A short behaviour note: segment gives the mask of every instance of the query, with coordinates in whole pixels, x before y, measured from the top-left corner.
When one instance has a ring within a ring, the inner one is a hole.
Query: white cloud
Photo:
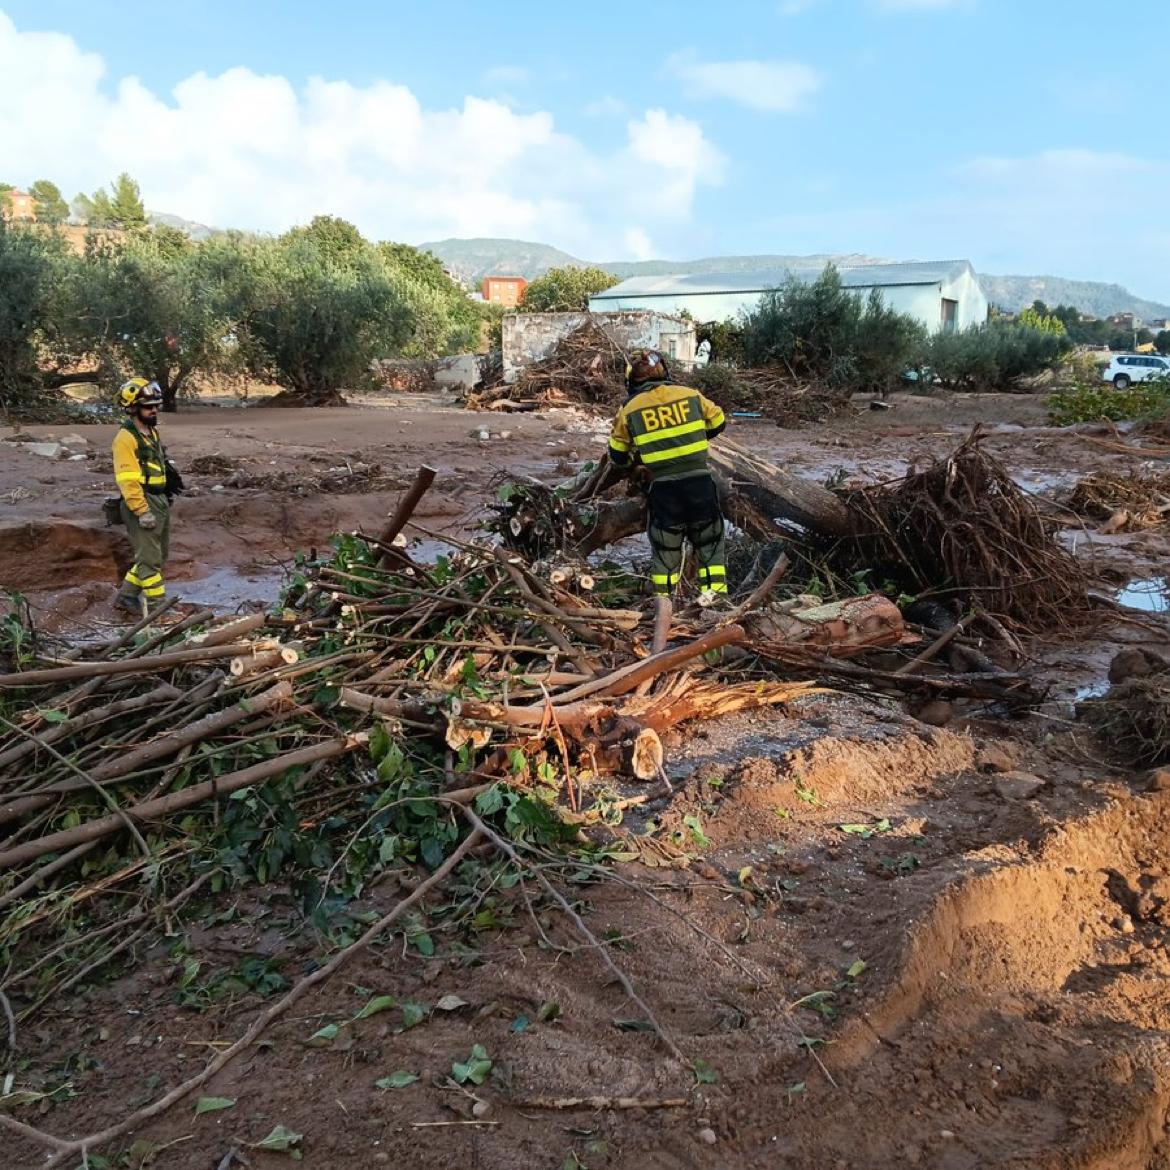
[[[690,54],[674,54],[667,62],[668,70],[685,82],[689,90],[698,97],[725,98],[752,109],[774,112],[790,112],[800,109],[808,98],[822,87],[822,78],[816,69],[800,62],[765,60],[748,60],[713,62],[698,61]]]
[[[451,109],[426,110],[409,88],[383,80],[362,86],[315,77],[299,89],[286,78],[235,68],[214,76],[199,72],[179,82],[168,95],[155,93],[136,77],[108,78],[104,61],[61,33],[21,33],[0,10],[0,152],[6,180],[20,184],[51,177],[68,196],[106,184],[123,169],[139,180],[147,206],[218,226],[277,231],[325,212],[350,219],[371,237],[416,241],[450,235],[506,235],[547,240],[588,257],[625,252],[626,232],[653,212],[657,234],[680,237],[690,220],[698,187],[721,182],[723,159],[696,122],[655,109],[628,121],[624,136],[602,152],[559,130],[549,112],[518,113],[499,101],[470,96]],[[640,181],[649,164],[654,182]]]
[[[647,233],[641,227],[634,227],[627,230],[625,234],[624,241],[627,253],[636,261],[654,259],[653,245]]]

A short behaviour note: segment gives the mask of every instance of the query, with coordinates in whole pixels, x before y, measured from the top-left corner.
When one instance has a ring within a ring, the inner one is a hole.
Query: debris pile
[[[1129,768],[1157,767],[1170,764],[1170,672],[1164,671],[1143,676],[1135,676],[1115,684],[1102,696],[1084,701],[1078,712],[1094,731],[1107,754],[1118,763]]]
[[[524,411],[571,405],[612,412],[626,399],[626,352],[595,319],[590,319],[563,338],[547,357],[526,367],[511,386],[499,378],[485,378],[481,388],[467,397],[466,404],[471,410]],[[785,427],[829,419],[851,411],[850,394],[824,384],[798,380],[785,367],[740,368],[719,364],[686,371],[679,365],[672,369],[672,381],[694,385],[729,411],[742,411],[763,416]]]
[[[299,470],[252,470],[241,463],[219,454],[210,454],[192,459],[188,469],[193,475],[213,477],[211,489],[262,490],[267,493],[309,497],[325,494],[366,494],[395,490],[404,487],[402,473],[387,470],[381,464],[352,459],[314,474]]]
[[[158,904],[175,913],[204,886],[299,873],[319,887],[346,889],[403,855],[438,865],[459,839],[457,807],[472,803],[528,827],[589,824],[614,800],[614,775],[656,781],[663,775],[661,732],[687,721],[788,702],[814,689],[807,679],[730,674],[709,662],[748,639],[740,613],[663,614],[645,606],[635,579],[617,576],[590,583],[540,574],[498,548],[468,545],[433,565],[417,564],[387,529],[388,540],[340,536],[334,555],[295,574],[279,611],[218,623],[204,610],[171,625],[145,622],[108,642],[54,653],[29,628],[27,611],[15,608],[4,629],[0,667],[6,702],[0,717],[0,906],[9,910],[0,929],[0,951],[20,957],[3,984],[22,1016],[30,1014],[154,929]],[[869,638],[889,644],[904,636],[897,612]],[[56,949],[71,936],[67,957]]]
[[[852,492],[846,500],[858,519],[855,538],[844,552],[850,563],[869,566],[888,577],[908,593],[958,598],[964,605],[973,605],[1017,630],[1035,634],[1084,628],[1099,619],[1099,609],[1089,594],[1087,573],[1074,556],[1057,542],[1038,508],[1014,482],[1004,465],[982,449],[977,431],[947,457],[894,483]]]
[[[1144,530],[1170,522],[1170,471],[1156,472],[1137,471],[1126,476],[1105,472],[1095,472],[1078,481],[1064,502],[1067,507],[1079,516],[1102,523],[1100,530],[1104,534]]]
[[[596,321],[590,319],[575,329],[559,342],[549,356],[526,367],[512,385],[502,382],[486,383],[481,391],[467,396],[467,408],[479,410],[529,410],[551,406],[588,405],[615,410],[626,398],[626,353]]]
[[[824,383],[798,379],[784,366],[772,366],[743,368],[719,364],[697,369],[683,380],[692,383],[727,410],[758,414],[782,427],[794,427],[803,423],[822,422],[852,413],[851,392]]]

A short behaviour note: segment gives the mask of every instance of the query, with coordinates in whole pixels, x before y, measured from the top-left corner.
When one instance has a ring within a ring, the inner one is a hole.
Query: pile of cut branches
[[[1129,678],[1110,687],[1105,695],[1083,702],[1078,712],[1094,730],[1110,758],[1129,768],[1155,767],[1170,764],[1170,673],[1160,672],[1141,677]]]
[[[847,503],[858,518],[856,536],[837,553],[851,563],[873,567],[909,593],[956,597],[965,605],[976,605],[1019,630],[1033,634],[1082,628],[1100,615],[1089,594],[1087,574],[1075,557],[1057,542],[1038,509],[1013,480],[1006,468],[983,449],[975,433],[946,457],[895,482],[850,493]]]
[[[468,396],[467,404],[470,409],[502,410],[571,405],[595,406],[615,411],[626,398],[625,368],[627,360],[625,351],[595,319],[590,318],[563,338],[547,357],[526,367],[513,384],[486,385],[482,392]]]
[[[563,576],[536,573],[520,559],[492,547],[468,545],[428,567],[392,542],[343,535],[330,559],[303,567],[290,581],[281,610],[218,623],[204,610],[172,626],[144,625],[107,642],[53,654],[28,636],[9,638],[12,671],[0,677],[0,910],[0,961],[9,961],[3,988],[23,1017],[153,930],[159,903],[177,911],[198,889],[286,874],[307,885],[352,891],[378,868],[406,860],[438,865],[460,838],[453,806],[485,799],[501,818],[555,836],[562,813],[587,818],[615,774],[657,781],[664,763],[660,732],[680,723],[789,701],[809,691],[808,682],[737,680],[707,666],[707,655],[746,639],[742,625],[655,620],[631,578],[604,578],[582,597]]]
[[[802,423],[821,422],[852,412],[850,392],[816,381],[798,379],[783,365],[744,368],[716,365],[696,369],[682,380],[694,385],[728,411],[755,412],[783,427],[794,427]]]

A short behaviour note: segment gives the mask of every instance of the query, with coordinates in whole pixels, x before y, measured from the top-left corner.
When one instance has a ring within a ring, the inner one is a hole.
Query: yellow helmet
[[[118,403],[124,410],[131,410],[139,406],[162,406],[162,393],[157,383],[141,377],[136,377],[125,382],[120,388],[118,395]]]

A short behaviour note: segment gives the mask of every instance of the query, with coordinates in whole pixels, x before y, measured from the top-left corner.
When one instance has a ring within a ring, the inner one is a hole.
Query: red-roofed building
[[[498,304],[508,308],[516,308],[520,302],[528,283],[523,277],[503,276],[487,276],[482,283],[482,295],[485,302]]]

